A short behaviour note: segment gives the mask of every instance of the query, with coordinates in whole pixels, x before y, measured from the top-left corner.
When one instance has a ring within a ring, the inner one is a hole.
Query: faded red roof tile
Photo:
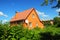
[[[31,8],[31,9],[23,11],[24,12],[17,12],[15,16],[12,18],[10,22],[21,20],[27,19],[26,18],[34,8]]]

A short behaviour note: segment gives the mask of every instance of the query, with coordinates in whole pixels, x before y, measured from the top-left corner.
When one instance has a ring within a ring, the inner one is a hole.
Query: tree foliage
[[[54,25],[57,25],[55,26],[60,27],[60,17],[55,17],[54,20]]]
[[[50,26],[43,29],[38,28],[38,27],[30,30],[26,28],[22,28],[24,27],[21,25],[14,26],[10,27],[8,23],[4,24],[1,24],[0,27],[0,40],[60,40],[60,28],[55,28],[54,26]]]
[[[52,7],[53,8],[60,8],[60,0],[44,0],[44,2],[40,5],[44,6],[42,5],[46,5],[54,3],[54,1],[58,4]]]
[[[43,21],[44,26],[48,26],[52,25],[50,22],[50,20],[46,20],[48,21]]]
[[[44,3],[43,1],[42,5],[46,5],[51,4],[55,1],[58,1],[56,0],[44,0]],[[50,2],[50,3],[49,4],[49,2]]]

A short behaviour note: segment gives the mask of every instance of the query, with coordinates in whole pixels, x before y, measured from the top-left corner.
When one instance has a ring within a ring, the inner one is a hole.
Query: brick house
[[[10,21],[11,26],[12,25],[16,25],[22,23],[24,27],[31,28],[39,27],[40,28],[44,28],[44,26],[40,19],[39,18],[37,14],[37,13],[34,8],[32,8],[27,10],[26,10],[22,12],[16,12],[16,14]]]

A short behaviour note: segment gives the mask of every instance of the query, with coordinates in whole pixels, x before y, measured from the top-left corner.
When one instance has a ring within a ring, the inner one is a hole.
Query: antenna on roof
[[[18,11],[15,11],[15,13],[18,13]]]

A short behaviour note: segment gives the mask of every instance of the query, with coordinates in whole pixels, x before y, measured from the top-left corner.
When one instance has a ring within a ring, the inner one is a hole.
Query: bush
[[[54,25],[56,25],[56,27],[60,27],[60,17],[55,17],[54,20]]]
[[[53,26],[49,26],[43,29],[37,28],[30,30],[26,28],[22,28],[24,27],[21,25],[14,26],[10,27],[8,23],[6,24],[4,24],[0,25],[0,40],[60,40],[60,28],[57,28]]]

